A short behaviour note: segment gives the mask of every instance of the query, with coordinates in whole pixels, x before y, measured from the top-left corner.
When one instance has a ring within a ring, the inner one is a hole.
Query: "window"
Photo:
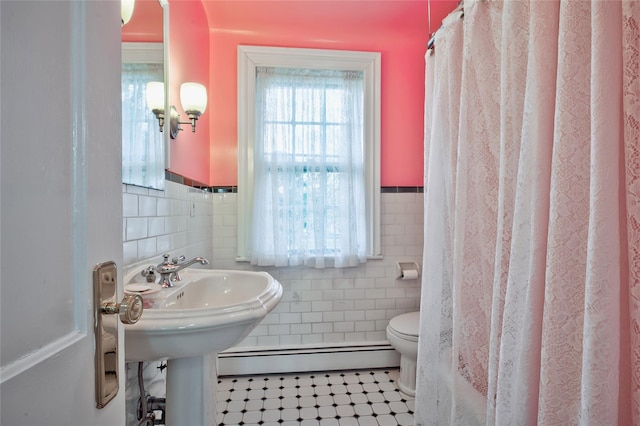
[[[158,189],[164,189],[164,169],[165,164],[163,134],[159,131],[158,122],[146,103],[146,84],[151,81],[164,81],[163,48],[162,43],[123,43],[122,82],[122,183]]]
[[[257,265],[335,267],[354,266],[380,254],[379,229],[379,97],[380,53],[255,47],[239,46],[239,258]]]

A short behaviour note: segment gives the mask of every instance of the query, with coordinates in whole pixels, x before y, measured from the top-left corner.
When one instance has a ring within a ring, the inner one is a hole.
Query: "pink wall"
[[[209,103],[207,110],[198,121],[196,134],[185,126],[178,139],[171,141],[171,164],[170,171],[208,185],[237,185],[237,45],[257,45],[373,51],[382,52],[381,159],[381,185],[386,186],[419,186],[423,184],[423,117],[424,95],[424,57],[429,30],[427,0],[215,0],[170,0],[170,99],[186,122],[179,100],[179,87],[182,82],[193,81],[203,83],[208,87]],[[156,23],[157,0],[138,0],[132,21],[123,28],[123,41],[157,41],[158,27],[150,29],[136,19],[145,16]],[[431,0],[431,31],[435,31],[445,15],[456,7],[458,0]]]
[[[180,85],[184,82],[198,82],[208,87],[209,97],[211,97],[211,92],[209,80],[209,34],[207,18],[201,0],[169,0],[170,18],[170,76],[169,99],[181,115],[181,121],[189,121],[180,104]],[[210,149],[209,138],[210,118],[215,110],[209,102],[207,109],[197,122],[197,132],[192,133],[190,125],[182,125],[183,130],[176,139],[171,141],[171,158],[170,171],[208,185],[210,184]]]
[[[428,37],[427,1],[421,1],[247,1],[210,1],[204,0],[211,30],[210,41],[210,88],[209,109],[211,124],[210,185],[237,185],[237,45],[258,45],[372,51],[382,52],[381,159],[381,185],[386,186],[423,186],[424,56]],[[437,29],[443,17],[456,6],[457,1],[434,1],[432,7],[432,30]]]

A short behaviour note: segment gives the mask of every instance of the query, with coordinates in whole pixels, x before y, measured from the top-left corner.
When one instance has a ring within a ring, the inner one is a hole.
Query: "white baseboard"
[[[376,344],[360,345],[324,345],[266,349],[256,348],[240,348],[230,351],[226,351],[218,355],[218,372],[219,376],[232,375],[247,375],[326,371],[398,367],[400,363],[400,354],[389,344],[385,342]]]

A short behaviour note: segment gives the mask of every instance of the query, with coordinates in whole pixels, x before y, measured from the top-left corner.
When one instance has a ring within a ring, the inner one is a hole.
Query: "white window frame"
[[[163,43],[157,42],[122,42],[121,48],[122,54],[122,63],[163,64],[164,64],[164,47]]]
[[[238,46],[238,246],[237,261],[248,261],[249,234],[252,222],[251,211],[253,196],[253,158],[255,143],[255,84],[257,67],[272,67],[314,69],[325,69],[362,72],[364,84],[364,129],[366,205],[367,223],[367,254],[369,259],[378,259],[382,258],[380,234],[380,144],[381,54],[377,52],[290,48],[255,46]]]

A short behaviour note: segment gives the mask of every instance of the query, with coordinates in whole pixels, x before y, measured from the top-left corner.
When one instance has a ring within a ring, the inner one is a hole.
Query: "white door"
[[[112,259],[120,266],[122,261],[121,174],[120,40],[119,1],[33,1],[1,0],[0,4],[1,160],[0,223],[1,250],[0,271],[0,423],[7,426],[24,425],[124,425],[123,335],[120,326],[120,393],[103,409],[97,409],[95,400],[92,271],[95,264]]]

